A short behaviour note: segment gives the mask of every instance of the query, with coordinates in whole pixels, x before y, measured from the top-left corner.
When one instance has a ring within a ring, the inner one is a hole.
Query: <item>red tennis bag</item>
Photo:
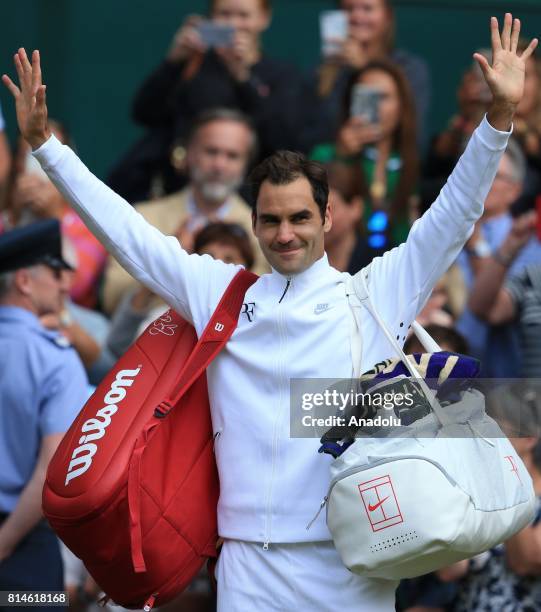
[[[205,369],[224,346],[236,327],[245,292],[258,277],[241,270],[230,284],[198,342],[192,326],[171,310],[153,322],[119,361],[98,387],[64,437],[49,465],[43,493],[44,514],[54,530],[73,553],[83,561],[87,569],[109,598],[124,607],[149,609],[170,601],[189,584],[208,558],[216,557],[217,529],[216,511],[219,492],[219,484],[213,449],[213,437]]]

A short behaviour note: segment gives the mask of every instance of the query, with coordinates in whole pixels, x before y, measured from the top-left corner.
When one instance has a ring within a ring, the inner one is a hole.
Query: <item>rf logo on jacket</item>
[[[251,302],[247,303],[243,303],[241,313],[246,315],[248,322],[253,322],[254,316],[255,302]]]

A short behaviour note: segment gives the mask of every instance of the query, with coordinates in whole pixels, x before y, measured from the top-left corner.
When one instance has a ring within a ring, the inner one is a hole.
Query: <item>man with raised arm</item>
[[[329,457],[318,455],[318,440],[289,438],[289,381],[293,378],[349,378],[353,371],[350,311],[345,290],[345,275],[330,267],[324,251],[324,235],[333,223],[327,203],[328,189],[324,168],[296,153],[279,152],[264,161],[252,174],[255,199],[252,228],[273,271],[263,276],[248,290],[236,332],[207,372],[221,490],[218,511],[219,533],[225,540],[217,567],[218,611],[306,609],[310,610],[351,609],[372,612],[394,610],[395,581],[362,579],[345,569],[334,547],[322,513],[309,530],[305,529],[329,486]],[[406,243],[372,262],[368,284],[374,305],[385,322],[402,343],[408,327],[426,300],[435,282],[456,258],[480,215],[510,133],[515,109],[523,94],[525,62],[538,44],[535,39],[520,57],[516,52],[521,23],[507,13],[501,35],[496,18],[492,19],[493,64],[476,54],[494,99],[488,114],[473,135],[467,149],[433,206],[413,227]],[[202,333],[223,292],[240,267],[216,261],[207,256],[187,255],[175,237],[166,237],[148,223],[123,200],[92,175],[73,152],[50,135],[38,51],[34,51],[31,64],[22,48],[15,57],[20,89],[5,75],[3,79],[15,98],[20,129],[45,171],[96,235],[129,272],[170,304]],[[361,321],[362,352],[361,367],[365,370],[393,353],[393,349],[369,315]]]

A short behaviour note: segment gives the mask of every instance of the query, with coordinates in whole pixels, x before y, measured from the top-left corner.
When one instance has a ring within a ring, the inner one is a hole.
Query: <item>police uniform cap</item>
[[[55,219],[51,219],[33,223],[22,227],[17,228],[0,235],[0,273],[5,273],[39,264],[44,264],[55,269],[74,269],[65,260],[62,253],[62,245],[59,221]]]

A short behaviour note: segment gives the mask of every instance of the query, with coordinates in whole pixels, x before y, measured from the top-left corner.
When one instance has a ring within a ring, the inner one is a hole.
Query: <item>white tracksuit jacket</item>
[[[261,277],[247,292],[250,314],[241,314],[239,324],[227,346],[207,370],[214,430],[220,433],[215,445],[221,488],[218,512],[220,536],[254,542],[292,543],[330,539],[323,512],[308,532],[305,528],[328,490],[330,457],[317,454],[319,440],[289,438],[289,379],[351,377],[350,312],[344,289],[344,275],[331,267],[325,256],[293,279],[281,303],[287,279],[276,271]],[[153,290],[194,325],[199,334],[203,330],[224,291],[240,267],[213,260],[210,256],[187,255],[175,237],[166,237],[144,220],[131,206],[92,175],[75,154],[52,137],[34,153],[53,182],[107,248],[133,276]],[[437,280],[455,260],[481,213],[509,135],[492,129],[485,118],[434,205],[413,227],[406,243],[373,261],[369,287],[373,302],[391,331],[403,342],[409,325],[423,305]],[[362,372],[372,367],[375,363],[395,353],[367,311],[362,324]]]

